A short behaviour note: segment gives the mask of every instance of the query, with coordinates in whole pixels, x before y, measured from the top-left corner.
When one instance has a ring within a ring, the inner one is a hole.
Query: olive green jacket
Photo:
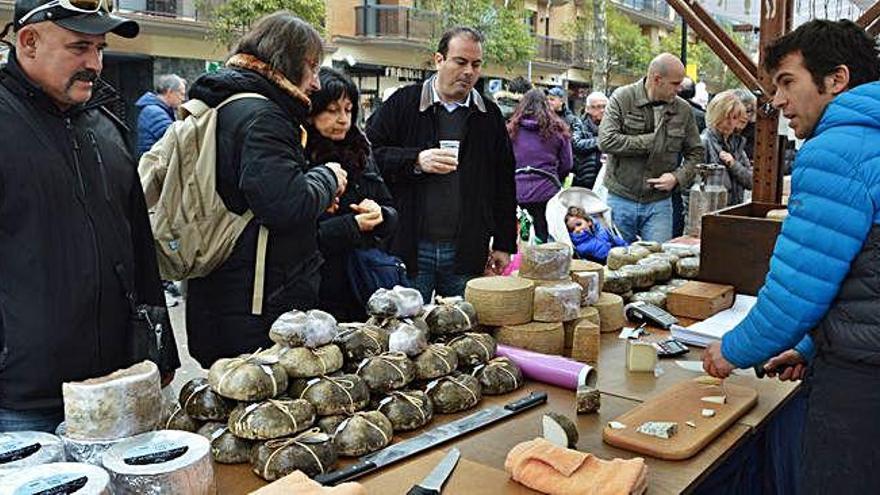
[[[599,128],[599,148],[608,155],[605,184],[609,192],[633,201],[644,203],[659,201],[670,196],[671,192],[657,190],[648,185],[647,180],[671,171],[682,189],[689,187],[694,175],[694,165],[704,160],[704,151],[695,119],[688,103],[679,97],[666,106],[661,122],[655,123],[654,108],[648,98],[644,84],[645,80],[641,80],[615,90],[608,102],[605,114]],[[679,155],[683,156],[683,165],[679,167]]]

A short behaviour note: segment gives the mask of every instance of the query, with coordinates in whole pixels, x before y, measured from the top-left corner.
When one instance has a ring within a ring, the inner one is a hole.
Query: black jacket
[[[384,247],[385,242],[397,229],[397,214],[392,205],[391,195],[381,176],[370,151],[370,145],[363,133],[355,127],[351,129],[344,141],[337,143],[322,137],[317,130],[309,127],[309,140],[306,151],[312,165],[319,165],[329,162],[339,162],[349,175],[345,193],[340,198],[338,211],[332,214],[324,213],[319,220],[318,229],[319,246],[325,262],[321,269],[321,280],[319,308],[328,312],[341,322],[365,321],[366,315],[364,307],[358,303],[352,291],[347,272],[348,259],[354,249],[361,248]],[[383,221],[371,232],[361,232],[355,219],[355,214],[350,208],[350,204],[358,204],[365,199],[370,199],[382,206]]]
[[[459,169],[462,213],[456,241],[456,272],[466,274],[480,274],[484,271],[492,238],[492,249],[512,253],[516,251],[516,199],[514,177],[515,161],[503,118],[497,106],[490,101],[479,98],[486,111],[479,109],[473,100],[469,108],[466,135],[459,147]],[[430,95],[423,95],[423,83],[399,89],[368,121],[367,135],[372,145],[377,164],[390,188],[399,217],[398,233],[392,239],[392,251],[403,259],[412,275],[417,271],[418,219],[426,174],[416,174],[413,169],[422,150],[439,147],[435,114],[439,106],[429,104]]]
[[[159,279],[149,222],[139,178],[117,122],[101,105],[115,98],[115,92],[98,82],[92,102],[61,112],[44,92],[27,80],[12,53],[0,74],[0,133],[4,143],[0,148],[0,334],[6,342],[6,357],[0,357],[0,407],[20,410],[62,407],[61,382],[97,377],[133,364],[130,354],[130,308],[116,267],[121,267],[137,291],[141,302],[164,307],[164,296]],[[166,354],[160,366],[167,372],[180,366],[171,330],[165,333]]]
[[[317,306],[322,258],[318,250],[317,218],[332,202],[337,186],[334,174],[326,167],[308,168],[301,142],[308,109],[308,100],[294,89],[284,90],[272,77],[247,68],[226,68],[216,73],[202,76],[193,85],[189,95],[214,107],[234,93],[257,92],[269,100],[241,99],[224,106],[219,112],[217,126],[217,190],[228,209],[240,214],[250,209],[256,216],[239,238],[229,259],[207,277],[189,280],[186,320],[190,354],[206,368],[219,358],[234,356],[271,345],[268,335],[269,327],[281,313],[294,309],[308,310]],[[269,237],[265,269],[263,315],[251,314],[258,231],[261,224],[268,227]]]
[[[591,189],[594,185],[601,167],[601,152],[598,145],[598,126],[594,123],[589,115],[584,115],[583,120],[577,119],[582,124],[582,134],[577,138],[573,131],[573,138],[572,142],[574,157],[574,162],[573,167],[574,175],[573,186],[583,187]]]

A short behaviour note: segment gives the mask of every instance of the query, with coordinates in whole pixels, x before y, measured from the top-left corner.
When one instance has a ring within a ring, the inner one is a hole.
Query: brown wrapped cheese
[[[338,454],[342,456],[357,457],[377,451],[389,445],[392,439],[393,431],[391,422],[379,411],[357,412],[339,424],[333,435]]]
[[[320,416],[328,416],[354,412],[363,409],[369,402],[369,390],[365,382],[357,375],[347,374],[336,376],[328,376],[311,379],[301,393],[299,397],[308,401],[315,407],[316,414]]]
[[[472,375],[479,380],[482,393],[486,395],[499,395],[511,392],[521,387],[524,383],[522,372],[518,366],[506,357],[499,357],[490,361],[484,365],[480,365],[473,369]]]
[[[241,401],[259,401],[274,397],[286,390],[288,376],[283,367],[279,364],[277,355],[258,351],[250,355],[245,355],[235,358],[226,358],[218,360],[210,367],[208,379],[212,389],[222,396]]]
[[[250,458],[255,442],[237,437],[229,431],[226,424],[218,422],[209,422],[199,429],[197,433],[206,438],[211,442],[211,454],[215,461],[222,464],[239,464],[248,462]]]
[[[653,273],[653,278],[655,283],[668,281],[673,276],[673,266],[669,261],[653,258],[646,258],[639,261],[638,265],[646,266],[652,269]]]
[[[365,358],[381,354],[388,351],[389,339],[389,333],[384,329],[378,326],[363,324],[342,324],[342,329],[333,342],[341,349],[347,369],[354,370],[361,361]]]
[[[179,403],[187,416],[200,421],[208,421],[225,422],[236,403],[223,397],[212,390],[206,378],[196,378],[184,384],[179,394]]]
[[[290,378],[310,378],[330,374],[342,368],[343,362],[343,356],[339,347],[333,344],[329,344],[316,348],[301,347],[289,348],[278,346],[272,349],[278,353],[280,363]]]
[[[460,365],[467,366],[473,366],[487,362],[494,357],[496,350],[496,340],[491,336],[484,333],[475,333],[471,332],[455,337],[446,344],[456,351]]]
[[[626,247],[615,247],[610,249],[607,258],[607,267],[611,270],[618,270],[624,266],[635,264],[640,259]]]
[[[337,454],[336,449],[330,436],[322,432],[316,427],[292,438],[284,438],[267,441],[254,448],[251,458],[253,472],[267,481],[274,481],[291,473],[298,470],[311,477],[332,471],[337,461]]]
[[[390,421],[395,432],[408,431],[414,430],[423,426],[430,422],[433,416],[433,405],[427,394],[421,391],[395,391],[380,401],[378,408]]]
[[[432,336],[439,336],[464,333],[473,330],[476,326],[478,321],[476,311],[473,305],[459,297],[451,298],[438,298],[438,304],[430,308],[424,319],[428,325]]]
[[[442,414],[449,414],[464,411],[477,405],[482,397],[481,385],[477,379],[470,375],[460,373],[456,373],[431,382],[427,387],[426,393],[430,398],[434,406],[435,411]]]
[[[694,279],[699,276],[700,262],[699,257],[690,257],[686,258],[682,258],[676,266],[676,275],[683,278],[690,279]]]
[[[229,428],[237,437],[254,440],[266,440],[293,435],[313,426],[315,419],[315,409],[309,401],[302,399],[270,399],[263,402],[247,404],[239,404],[232,412],[229,419]]]
[[[361,363],[356,374],[363,379],[371,391],[384,393],[403,388],[415,379],[416,373],[416,368],[414,364],[405,354],[398,352],[389,352],[381,355],[368,358]]]
[[[665,310],[667,297],[664,293],[652,290],[643,292],[636,293],[630,298],[630,302],[643,301],[651,304]]]
[[[419,380],[432,380],[448,374],[457,369],[458,365],[458,355],[454,350],[446,345],[437,343],[431,345],[414,359],[414,363],[416,368],[416,378]]]
[[[620,295],[628,292],[632,290],[632,280],[630,276],[618,270],[609,270],[605,272],[604,292],[607,292]]]

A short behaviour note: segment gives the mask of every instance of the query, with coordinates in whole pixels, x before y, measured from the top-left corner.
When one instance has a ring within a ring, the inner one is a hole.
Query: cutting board
[[[510,495],[534,495],[538,493],[512,480],[506,472],[462,457],[444,485],[442,491],[443,495],[468,495],[480,492],[479,487],[486,489],[485,493],[504,493]],[[401,463],[383,470],[360,481],[370,494],[404,494],[414,485],[423,480],[444,457],[449,449],[443,449],[408,462]]]
[[[746,413],[757,403],[757,391],[751,388],[726,383],[724,389],[727,394],[727,402],[723,404],[713,404],[702,401],[701,397],[724,395],[719,385],[707,385],[688,380],[672,387],[662,394],[647,401],[613,420],[626,425],[625,429],[615,430],[606,424],[603,430],[603,440],[610,445],[661,459],[680,460],[692,457]],[[669,421],[678,423],[678,432],[667,440],[635,431],[642,424],[649,421]],[[702,409],[715,409],[715,415],[709,418],[701,417]],[[696,428],[686,425],[687,420],[696,423]]]

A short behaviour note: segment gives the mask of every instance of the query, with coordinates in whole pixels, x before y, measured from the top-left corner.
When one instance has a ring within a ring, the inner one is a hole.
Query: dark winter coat
[[[318,229],[319,248],[325,260],[321,270],[321,280],[319,308],[329,312],[340,322],[363,321],[367,318],[365,310],[357,301],[352,291],[347,270],[348,261],[354,249],[363,248],[384,247],[384,242],[395,232],[397,225],[397,214],[392,205],[392,198],[372,157],[369,143],[363,133],[356,128],[352,128],[342,142],[334,142],[321,136],[316,129],[308,127],[309,139],[306,151],[311,164],[315,166],[330,162],[340,163],[349,175],[346,191],[340,198],[338,211],[332,214],[324,213],[319,220]],[[370,232],[361,232],[355,219],[355,214],[350,208],[350,204],[358,204],[365,199],[370,199],[382,206],[383,222]]]
[[[456,271],[465,274],[483,273],[488,256],[489,239],[493,238],[492,249],[512,253],[516,251],[516,205],[514,175],[514,159],[504,120],[495,104],[473,92],[467,123],[467,134],[460,144],[458,173],[460,182],[462,216],[456,241]],[[412,275],[417,269],[417,245],[419,240],[418,217],[423,199],[423,188],[426,181],[425,174],[415,174],[414,167],[422,150],[439,147],[435,114],[439,105],[433,105],[430,84],[418,84],[397,90],[369,120],[366,134],[372,144],[377,164],[391,190],[400,220],[398,231],[392,241],[392,251],[402,257]]]
[[[241,99],[220,109],[217,126],[217,190],[228,209],[239,214],[251,209],[255,217],[240,236],[229,259],[210,275],[189,281],[186,319],[190,353],[206,368],[219,358],[234,356],[271,345],[267,331],[280,314],[293,309],[308,310],[317,306],[322,259],[318,249],[317,218],[331,204],[337,187],[335,176],[327,167],[308,168],[302,144],[303,132],[309,105],[307,97],[293,85],[255,59],[238,56],[239,64],[252,68],[231,67],[201,77],[194,83],[190,95],[214,106],[236,93],[257,92],[269,100]],[[258,231],[261,224],[270,230],[265,269],[263,311],[261,315],[251,314]]]
[[[98,81],[92,102],[60,111],[46,94],[26,79],[11,52],[8,65],[0,71],[0,134],[7,145],[0,146],[0,341],[7,347],[0,355],[0,407],[21,410],[62,407],[61,383],[101,376],[134,363],[128,351],[131,339],[129,323],[130,308],[117,267],[121,267],[136,289],[140,302],[165,306],[144,198],[135,166],[123,138],[120,122],[100,105],[115,99],[115,91]],[[173,335],[169,328],[164,343],[167,351],[160,365],[167,372],[179,367]]]
[[[595,184],[599,171],[602,165],[601,160],[601,152],[599,148],[598,125],[594,123],[589,115],[585,115],[582,120],[583,126],[583,137],[579,140],[573,139],[574,161],[574,179],[571,185],[591,189]]]
[[[137,133],[138,137],[137,146],[137,156],[139,157],[151,148],[155,142],[162,138],[166,130],[175,120],[174,110],[163,101],[153,92],[147,92],[138,99],[135,105],[140,111],[138,118]]]

